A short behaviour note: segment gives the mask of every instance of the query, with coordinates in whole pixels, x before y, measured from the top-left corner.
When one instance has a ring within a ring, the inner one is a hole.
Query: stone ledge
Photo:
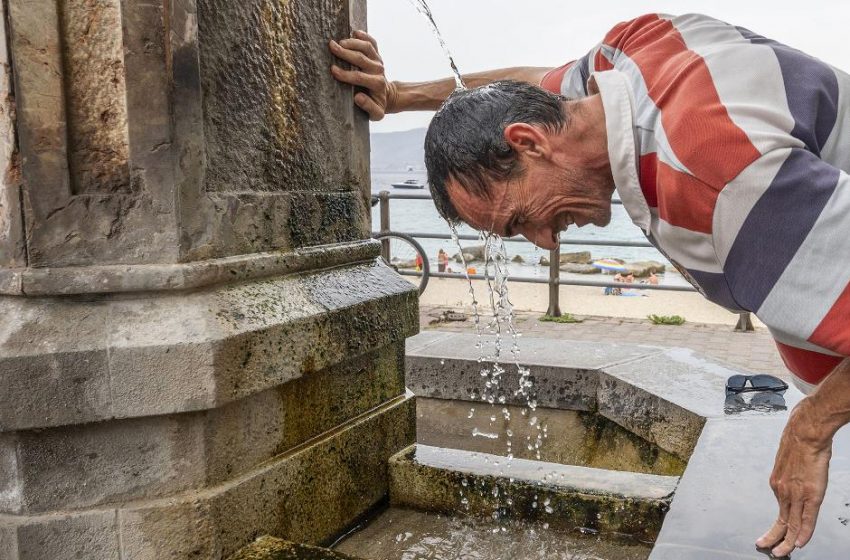
[[[565,341],[525,338],[519,340],[519,360],[522,365],[530,368],[537,404],[543,407],[587,411],[595,411],[599,370],[660,353],[662,349],[649,346],[602,344]],[[475,335],[425,331],[407,341],[406,384],[418,396],[481,402],[481,379],[477,345],[478,339]],[[501,389],[495,397],[504,396],[506,404],[526,405],[525,398],[515,396],[520,377],[509,350],[504,349],[501,364],[505,370],[502,376]],[[487,350],[492,350],[492,336],[482,337]],[[445,374],[447,362],[453,368],[451,376]],[[493,358],[486,358],[484,364],[493,363]],[[567,363],[564,356],[568,356],[572,359]]]
[[[494,455],[416,445],[401,452],[390,460],[390,498],[393,505],[443,513],[489,516],[495,511],[508,517],[535,520],[570,529],[576,526],[635,535],[641,538],[654,539],[658,532],[678,480],[674,477],[604,470],[519,459],[509,461]],[[510,496],[510,502],[504,501],[503,496]]]
[[[160,415],[217,408],[406,338],[418,329],[415,288],[379,261],[316,273],[287,276],[180,295],[172,294],[142,298],[76,302],[43,298],[0,298],[0,315],[16,318],[0,326],[0,432],[86,423],[110,419]]]
[[[0,514],[0,560],[70,560],[74,558],[157,560],[168,557],[220,558],[229,556],[261,534],[271,534],[297,542],[317,545],[335,536],[386,496],[389,482],[388,461],[390,457],[413,442],[415,435],[414,398],[400,397],[271,460],[240,476],[213,487],[160,499],[125,503],[118,507],[30,516]],[[30,539],[28,535],[46,535],[50,538]]]
[[[273,251],[183,263],[163,264],[99,265],[83,267],[0,269],[0,295],[25,296],[44,296],[175,291],[198,289],[209,286],[310,271],[371,260],[380,255],[380,244],[372,239],[353,242],[310,247],[289,252]]]

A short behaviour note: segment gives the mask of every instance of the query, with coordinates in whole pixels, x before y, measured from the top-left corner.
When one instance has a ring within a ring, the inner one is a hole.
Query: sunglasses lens
[[[738,391],[742,391],[745,386],[747,378],[743,375],[732,375],[727,381],[726,386],[727,390],[739,392]]]
[[[771,375],[762,374],[758,375],[751,376],[751,383],[755,391],[783,391],[787,389],[788,385],[780,379]]]

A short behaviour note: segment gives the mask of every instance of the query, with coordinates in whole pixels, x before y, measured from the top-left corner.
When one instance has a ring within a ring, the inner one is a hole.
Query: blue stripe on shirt
[[[727,257],[724,268],[727,281],[735,300],[744,308],[757,311],[778,280],[808,234],[836,188],[840,173],[838,169],[824,165],[812,152],[794,147],[769,187],[754,206],[741,227]]]
[[[802,142],[814,153],[820,155],[822,149],[828,140],[837,120],[839,97],[838,79],[831,67],[816,58],[778,42],[756,34],[744,28],[738,27],[738,31],[752,43],[766,45],[772,48],[779,63],[786,91],[788,105],[796,125],[790,134]]]

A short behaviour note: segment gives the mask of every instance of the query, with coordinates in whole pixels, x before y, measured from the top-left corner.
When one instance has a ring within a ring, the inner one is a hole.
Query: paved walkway
[[[521,311],[516,313],[516,324],[519,331],[528,337],[588,341],[638,343],[661,346],[686,347],[705,355],[754,372],[771,374],[788,379],[790,375],[779,355],[772,338],[766,329],[758,328],[754,333],[735,333],[729,325],[686,323],[680,326],[654,325],[647,319],[596,317],[580,317],[584,322],[569,324],[538,321],[542,314]],[[422,306],[420,310],[421,328],[445,331],[475,332],[471,319],[464,322],[432,322],[450,307]]]

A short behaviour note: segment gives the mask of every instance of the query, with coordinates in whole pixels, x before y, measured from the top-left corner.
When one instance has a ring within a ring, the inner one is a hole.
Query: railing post
[[[737,324],[735,328],[735,332],[754,332],[754,326],[752,322],[751,316],[750,312],[738,313],[739,316]]]
[[[560,276],[560,243],[558,243],[554,249],[550,250],[549,281],[549,305],[547,315],[554,317],[558,317],[562,315],[559,305],[559,290],[560,286],[559,282]]]
[[[384,190],[379,193],[380,213],[380,231],[385,232],[390,230],[390,226],[389,191]],[[382,248],[381,255],[388,264],[390,261],[390,239],[381,240]]]

